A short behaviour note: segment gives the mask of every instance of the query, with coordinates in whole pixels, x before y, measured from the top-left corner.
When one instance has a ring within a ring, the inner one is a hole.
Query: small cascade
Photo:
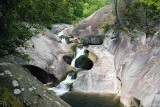
[[[58,35],[59,37],[64,35],[64,33],[62,31],[58,33]]]
[[[66,38],[62,38],[61,41],[61,43],[66,44],[67,44],[67,42]]]
[[[76,53],[71,63],[71,66],[75,68],[76,68],[75,65],[75,63],[76,59],[82,55],[86,55],[85,54],[86,47],[81,47],[83,48],[76,47]]]
[[[59,96],[62,95],[70,90],[70,86],[75,80],[77,76],[77,74],[73,71],[72,71],[67,75],[66,79],[61,82],[60,83],[60,84],[55,87],[49,88],[47,89],[50,90],[51,90],[55,92],[55,94]]]

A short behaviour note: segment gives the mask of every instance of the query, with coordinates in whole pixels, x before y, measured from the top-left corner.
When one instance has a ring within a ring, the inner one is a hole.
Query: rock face
[[[138,105],[138,106],[142,105],[144,107],[159,107],[160,105],[160,88],[159,90],[160,84],[160,56],[160,38],[153,36],[148,38],[147,39],[145,35],[141,35],[141,37],[136,38],[133,40],[127,36],[123,33],[121,33],[118,46],[115,53],[115,64],[117,75],[121,83],[121,102],[127,106],[128,107]]]
[[[87,18],[78,23],[75,27],[72,32],[72,36],[81,36],[79,37],[93,35],[95,36],[103,34],[103,29],[101,28],[104,22],[107,23],[109,24],[107,25],[113,25],[115,21],[115,16],[113,11],[114,11],[112,7],[112,5],[108,5],[98,10],[90,16]]]
[[[90,46],[88,50],[94,53],[98,58],[97,63],[96,61],[92,69],[87,71],[81,71],[79,72],[76,80],[73,84],[74,89],[75,91],[88,92],[111,93],[116,93],[118,92],[117,88],[116,73],[115,69],[114,68],[114,58],[113,54],[109,53],[104,47],[100,46]]]
[[[66,73],[65,66],[65,64],[63,60],[63,55],[68,54],[69,50],[69,46],[63,44],[58,42],[58,36],[52,33],[48,30],[46,28],[46,30],[42,32],[36,36],[32,37],[33,38],[29,41],[28,42],[28,47],[27,49],[21,48],[19,48],[19,51],[21,51],[27,54],[31,57],[31,61],[27,62],[23,61],[24,60],[20,61],[16,59],[18,58],[14,57],[11,57],[12,61],[18,63],[16,64],[27,65],[32,65],[37,66],[47,71],[52,74],[53,74],[59,79]]]
[[[81,37],[82,44],[93,45],[101,45],[103,42],[104,36],[94,36],[90,35],[90,36]]]
[[[52,27],[51,31],[53,34],[57,34],[66,28],[74,27],[72,25],[66,24],[53,24]]]
[[[0,100],[1,102],[11,106],[14,107],[71,107],[63,101],[58,97],[51,92],[50,92],[46,90],[45,89],[42,83],[41,83],[35,78],[25,69],[19,66],[8,62],[3,60],[4,59],[0,59],[0,93]]]

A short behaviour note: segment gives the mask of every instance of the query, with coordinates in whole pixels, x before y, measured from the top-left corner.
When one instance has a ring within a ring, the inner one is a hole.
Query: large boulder
[[[2,59],[0,59],[0,99],[1,104],[0,105],[1,106],[2,103],[7,105],[7,107],[47,107],[70,107],[68,104],[63,101],[52,92],[50,92],[44,88],[43,84],[40,82],[35,78],[25,69],[18,65],[13,64]]]
[[[160,89],[159,91],[160,83],[160,71],[159,73],[160,67],[160,38],[153,36],[146,38],[146,37],[143,32],[141,36],[141,37],[130,38],[130,37],[125,34],[127,33],[122,32],[119,37],[119,43],[117,48],[115,52],[115,66],[118,78],[121,83],[120,85],[121,91],[121,101],[124,105],[128,107],[133,106],[154,107],[159,107],[160,105]]]
[[[96,36],[101,35],[103,34],[103,30],[102,27],[104,23],[104,22],[108,24],[109,25],[113,25],[115,21],[115,17],[116,19],[114,12],[113,6],[111,5],[107,5],[103,7],[95,12],[90,16],[84,19],[78,23],[75,27],[72,32],[72,36],[87,36],[91,35]]]
[[[28,55],[32,59],[28,62],[23,60],[19,58],[12,56],[9,59],[18,64],[24,65],[28,65],[28,64],[37,66],[47,71],[52,74],[53,74],[59,79],[61,79],[66,72],[65,67],[65,62],[63,60],[63,56],[69,52],[70,50],[69,46],[65,45],[61,43],[60,44],[56,34],[51,33],[49,30],[46,29],[37,35],[33,37],[32,38],[31,40],[27,42],[28,44],[28,48],[19,48],[17,49],[21,52],[23,52]]]
[[[109,53],[103,46],[89,46],[88,50],[91,52],[93,52],[98,58],[96,59],[98,59],[94,64],[93,68],[89,70],[81,71],[78,73],[76,81],[73,83],[73,87],[75,91],[88,92],[108,93],[118,93],[117,86],[116,72],[114,66],[114,58],[113,54]]]

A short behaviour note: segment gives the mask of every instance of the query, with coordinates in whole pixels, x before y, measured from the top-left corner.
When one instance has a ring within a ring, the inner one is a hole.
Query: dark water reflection
[[[62,96],[61,97],[61,98],[73,107],[125,107],[120,103],[119,99],[120,98],[115,96],[117,95],[108,94],[110,95],[106,94],[102,94],[88,93],[87,93],[72,92],[68,93],[67,93]]]

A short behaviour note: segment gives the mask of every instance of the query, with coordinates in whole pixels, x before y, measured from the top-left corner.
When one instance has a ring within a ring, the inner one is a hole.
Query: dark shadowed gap
[[[48,73],[44,70],[36,66],[32,65],[25,65],[21,66],[29,70],[32,75],[35,76],[38,80],[44,84],[51,83],[52,86],[54,86],[58,84],[59,82],[57,78],[52,74]]]

